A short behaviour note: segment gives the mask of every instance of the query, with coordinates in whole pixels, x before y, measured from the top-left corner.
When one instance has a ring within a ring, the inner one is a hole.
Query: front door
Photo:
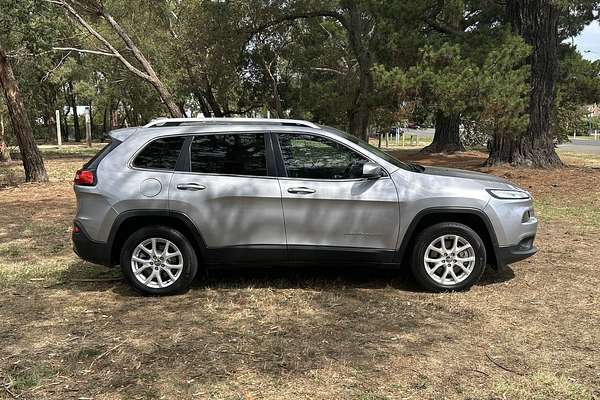
[[[195,134],[190,145],[189,165],[184,167],[187,171],[175,171],[170,186],[170,209],[187,215],[194,223],[203,237],[207,250],[208,262],[221,263],[255,261],[279,261],[285,258],[285,236],[280,187],[274,173],[267,170],[267,153],[265,143],[265,133],[237,133],[223,134]]]
[[[398,237],[399,209],[397,192],[393,182],[387,175],[377,179],[362,179],[362,165],[369,160],[343,144],[322,136],[308,134],[280,133],[277,137],[281,156],[279,161],[284,170],[279,180],[281,191],[289,258],[293,260],[322,259],[328,255],[334,260],[349,259],[353,261],[374,261],[387,262],[392,260]]]

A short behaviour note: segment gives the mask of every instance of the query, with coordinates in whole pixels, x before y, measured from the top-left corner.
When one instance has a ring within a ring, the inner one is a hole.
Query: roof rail
[[[317,129],[321,129],[319,126],[311,122],[301,120],[289,119],[278,119],[256,118],[159,118],[151,121],[147,124],[143,128],[156,127],[169,127],[187,125],[200,125],[205,124],[209,125],[214,124],[249,124],[272,125],[295,126],[302,126]]]

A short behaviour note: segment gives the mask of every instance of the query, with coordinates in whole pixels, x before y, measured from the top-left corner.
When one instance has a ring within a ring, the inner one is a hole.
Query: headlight
[[[526,199],[530,198],[529,193],[519,190],[514,190],[494,189],[485,189],[494,197],[500,199]]]

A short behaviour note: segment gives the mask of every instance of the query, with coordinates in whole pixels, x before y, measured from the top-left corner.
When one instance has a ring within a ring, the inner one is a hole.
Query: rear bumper
[[[111,250],[107,243],[102,242],[98,242],[91,240],[80,225],[76,223],[80,230],[79,232],[72,234],[73,250],[80,258],[91,263],[109,266],[113,265],[111,258]]]
[[[497,265],[499,267],[503,267],[509,264],[523,260],[536,254],[538,250],[533,244],[535,236],[524,238],[519,244],[513,246],[501,247],[497,246],[495,250]]]

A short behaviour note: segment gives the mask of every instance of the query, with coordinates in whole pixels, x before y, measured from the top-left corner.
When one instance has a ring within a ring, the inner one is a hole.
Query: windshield
[[[417,165],[411,163],[407,163],[399,160],[380,149],[364,141],[337,129],[332,127],[326,126],[320,126],[325,130],[340,136],[356,144],[388,162],[400,168],[411,171],[420,171]]]

